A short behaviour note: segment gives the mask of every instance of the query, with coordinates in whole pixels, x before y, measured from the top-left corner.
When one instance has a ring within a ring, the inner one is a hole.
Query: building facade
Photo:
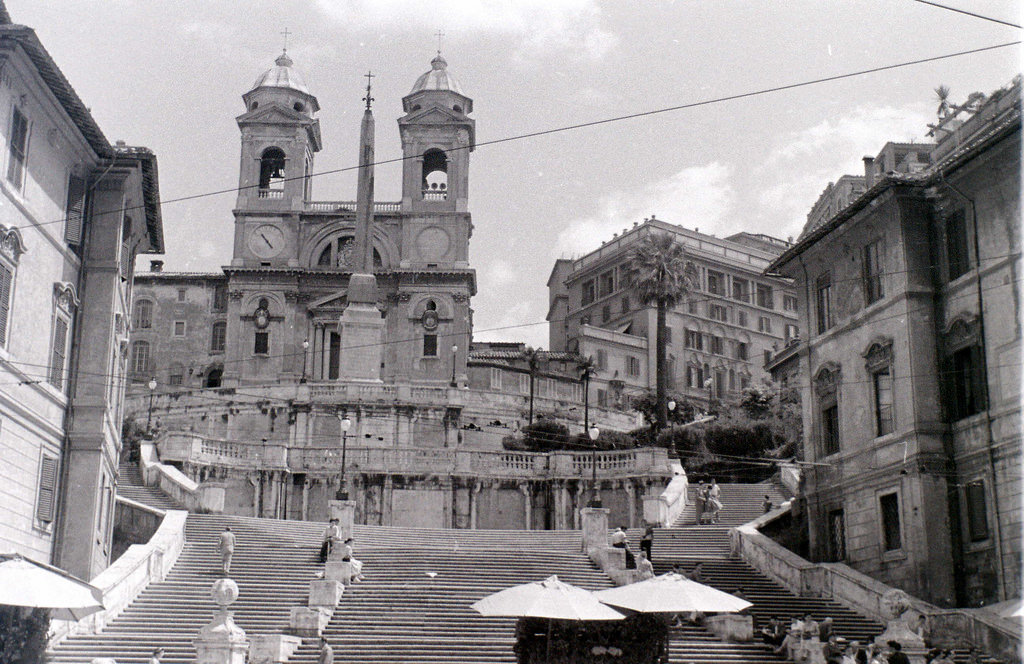
[[[669,388],[697,403],[726,399],[746,387],[769,378],[764,366],[769,357],[799,335],[795,293],[789,279],[763,275],[762,271],[791,244],[769,236],[741,233],[725,238],[717,238],[652,218],[618,234],[595,250],[575,260],[558,259],[549,278],[549,338],[552,351],[568,351],[592,358],[597,366],[591,397],[598,403],[622,407],[654,387],[656,307],[640,302],[634,287],[635,276],[631,263],[634,246],[650,233],[669,233],[685,246],[699,284],[667,317]]]
[[[812,555],[818,560],[842,561],[886,583],[943,606],[976,606],[1020,596],[1020,291],[1020,80],[995,93],[952,133],[939,132],[937,143],[927,152],[920,145],[888,144],[877,159],[865,159],[865,192],[825,222],[811,229],[769,269],[795,279],[806,338],[799,351],[804,417],[807,490]],[[894,164],[882,174],[874,163]]]
[[[495,528],[562,528],[578,526],[576,515],[596,477],[617,521],[637,524],[644,496],[671,472],[662,452],[529,454],[504,450],[503,439],[518,432],[534,414],[581,431],[585,414],[574,353],[543,353],[529,396],[530,371],[523,368],[522,345],[481,344],[471,352],[474,271],[470,266],[469,157],[474,145],[473,106],[439,54],[403,99],[398,127],[404,154],[401,201],[373,202],[371,168],[361,168],[357,201],[316,201],[312,195],[313,163],[321,147],[318,102],[284,53],[243,96],[245,111],[238,119],[242,148],[232,261],[222,274],[143,273],[137,279],[131,343],[132,414],[152,425],[162,461],[175,464],[196,481],[223,487],[227,513],[284,518],[324,519],[329,501],[343,491],[353,498],[359,522],[386,525]],[[593,404],[590,420],[607,430],[624,431],[637,427],[635,414]],[[363,114],[360,163],[372,162],[373,120],[369,102]],[[373,340],[352,342],[369,329]]]
[[[0,130],[3,139],[0,189],[0,391],[0,547],[59,566],[87,580],[109,564],[118,455],[121,443],[121,417],[134,258],[137,253],[162,251],[156,159],[149,150],[110,144],[30,27],[13,24],[0,3]]]

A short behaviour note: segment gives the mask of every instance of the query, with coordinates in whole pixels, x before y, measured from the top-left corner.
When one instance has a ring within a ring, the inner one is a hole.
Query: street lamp
[[[150,435],[150,429],[152,414],[154,393],[157,386],[157,382],[154,376],[149,381],[147,386],[150,392],[149,397],[149,402],[147,414],[147,421],[146,430],[147,436]]]
[[[599,494],[598,489],[596,473],[597,463],[597,447],[596,442],[600,433],[598,426],[592,426],[587,432],[592,444],[592,497],[588,506],[592,508],[597,508],[602,507],[602,501]]]
[[[339,423],[342,435],[342,447],[341,470],[341,474],[338,491],[335,497],[339,500],[348,500],[348,495],[345,475],[346,469],[346,461],[347,431],[351,428],[352,422],[347,416],[339,415],[340,421]]]
[[[299,382],[303,384],[307,382],[306,372],[307,370],[307,359],[309,344],[308,338],[303,340],[302,344],[303,350],[303,363],[302,374]]]
[[[457,388],[456,375],[456,357],[458,350],[458,345],[452,345],[451,349],[452,353],[452,369],[450,387]]]

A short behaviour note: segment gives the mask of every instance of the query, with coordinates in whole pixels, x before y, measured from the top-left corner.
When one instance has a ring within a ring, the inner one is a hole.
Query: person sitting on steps
[[[353,539],[351,537],[345,540],[344,545],[342,561],[351,563],[353,572],[352,579],[353,582],[358,582],[364,580],[362,573],[363,563],[353,557]]]
[[[320,551],[320,562],[325,564],[328,559],[330,553],[336,545],[340,537],[339,519],[335,518],[331,518],[328,525],[323,534],[323,539]]]

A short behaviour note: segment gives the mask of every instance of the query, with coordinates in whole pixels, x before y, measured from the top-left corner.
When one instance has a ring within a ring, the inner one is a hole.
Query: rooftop
[[[431,62],[431,70],[423,74],[418,78],[409,94],[413,94],[423,91],[450,91],[465,96],[461,86],[452,74],[448,70],[446,61],[439,53]]]

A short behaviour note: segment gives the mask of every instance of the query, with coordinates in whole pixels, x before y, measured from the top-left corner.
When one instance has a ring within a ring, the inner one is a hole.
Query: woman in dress
[[[362,574],[363,563],[353,557],[353,540],[350,536],[344,543],[343,554],[342,561],[351,563],[353,572],[352,579],[354,581],[364,581]]]
[[[708,491],[707,508],[711,513],[711,523],[719,523],[720,513],[722,506],[720,498],[721,494],[721,488],[717,484],[715,479],[712,479]]]

